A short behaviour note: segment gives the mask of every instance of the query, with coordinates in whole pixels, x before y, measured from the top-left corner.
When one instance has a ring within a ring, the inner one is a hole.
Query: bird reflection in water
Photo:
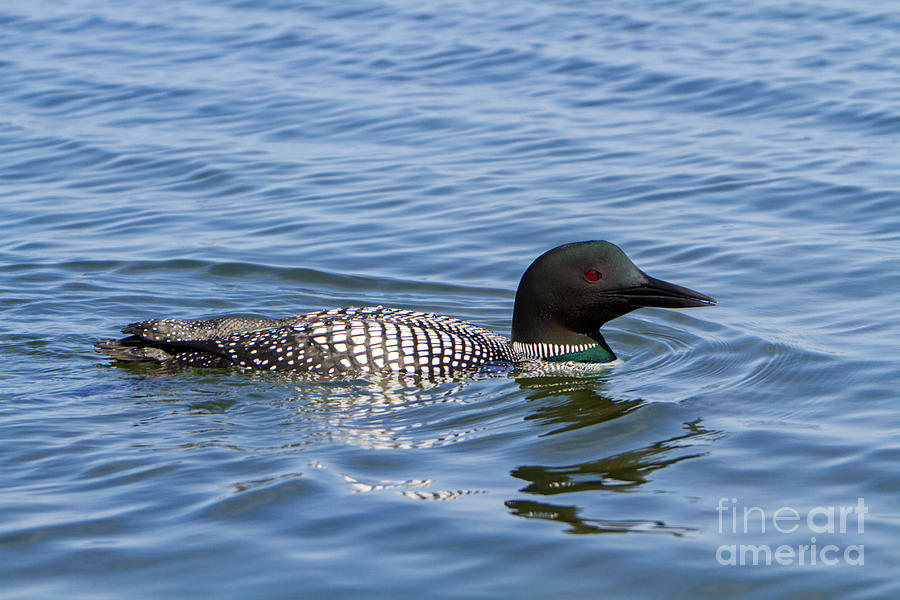
[[[683,424],[683,433],[631,450],[610,455],[604,458],[567,465],[523,465],[511,470],[512,477],[529,482],[519,490],[529,494],[544,496],[593,491],[613,492],[630,491],[648,482],[652,473],[668,466],[706,455],[698,447],[718,437],[721,433],[705,428],[698,419]],[[614,400],[597,392],[604,382],[564,378],[519,379],[519,385],[531,391],[529,399],[542,401],[540,407],[526,418],[554,428],[541,437],[551,436],[614,421],[649,405],[642,399]],[[516,499],[504,502],[513,515],[525,518],[558,521],[570,525],[569,533],[661,533],[680,536],[696,530],[689,527],[672,527],[661,521],[641,519],[599,519],[580,516],[582,510],[579,506],[530,500]],[[547,403],[550,399],[564,397],[565,402]]]

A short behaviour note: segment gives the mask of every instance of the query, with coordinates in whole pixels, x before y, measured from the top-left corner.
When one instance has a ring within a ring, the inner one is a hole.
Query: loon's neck
[[[564,362],[568,361],[594,363],[603,363],[615,361],[617,357],[598,331],[594,336],[578,336],[585,339],[562,343],[542,342],[529,342],[513,341],[512,346],[517,352],[529,358],[541,359],[553,362]]]
[[[564,325],[550,314],[544,315],[533,309],[532,304],[520,300],[522,288],[521,283],[514,310],[511,336],[513,349],[529,358],[536,358],[556,362],[574,361],[579,362],[601,363],[614,361],[617,357],[604,339],[598,328],[591,334],[578,333],[572,327]]]

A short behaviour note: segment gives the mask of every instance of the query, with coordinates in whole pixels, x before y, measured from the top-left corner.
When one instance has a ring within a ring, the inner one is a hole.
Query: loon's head
[[[522,276],[516,296],[512,328],[512,341],[527,343],[542,343],[575,345],[596,342],[606,347],[599,330],[605,322],[642,307],[684,308],[715,305],[714,299],[693,290],[650,277],[634,265],[620,248],[606,241],[588,241],[563,245],[548,251],[536,259]]]

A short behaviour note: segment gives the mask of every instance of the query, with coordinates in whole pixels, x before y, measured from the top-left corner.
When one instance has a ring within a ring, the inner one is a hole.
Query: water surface
[[[555,2],[240,2],[16,2],[0,9],[0,191],[0,351],[4,392],[0,408],[0,596],[97,598],[468,597],[896,598],[900,539],[897,297],[900,287],[900,20],[891,2],[685,2],[605,3]],[[604,328],[622,362],[601,373],[582,377],[478,377],[439,382],[321,381],[212,370],[160,376],[151,366],[115,366],[90,350],[94,340],[151,315],[196,318],[232,313],[284,316],[331,306],[377,304],[450,314],[508,334],[516,283],[533,258],[555,245],[585,239],[609,239],[650,274],[715,296],[719,307],[678,311],[645,308]],[[729,546],[792,547],[787,564],[729,565]]]

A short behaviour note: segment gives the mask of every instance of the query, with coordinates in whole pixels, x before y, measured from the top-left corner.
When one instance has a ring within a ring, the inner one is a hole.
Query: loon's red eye
[[[589,270],[585,273],[585,277],[588,281],[593,282],[597,281],[603,277],[598,271],[591,269],[593,270]]]

